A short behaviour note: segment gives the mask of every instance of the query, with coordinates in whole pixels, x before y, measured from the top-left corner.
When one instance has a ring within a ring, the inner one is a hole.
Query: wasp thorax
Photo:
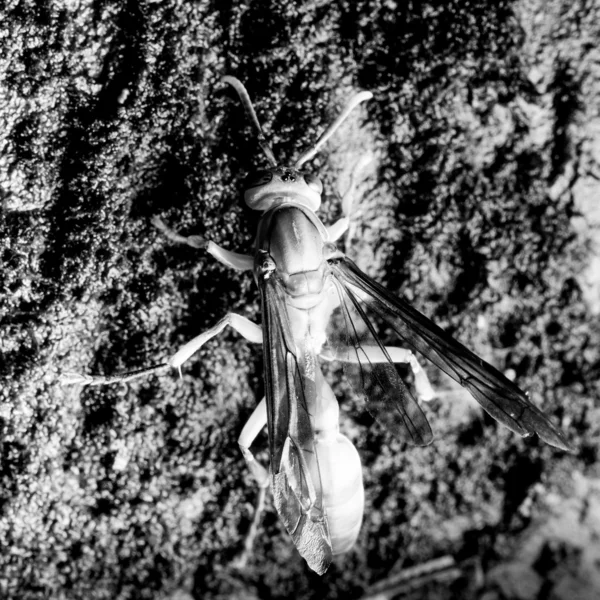
[[[311,174],[304,173],[292,167],[274,167],[253,173],[247,180],[245,188],[244,199],[247,205],[254,210],[266,211],[282,201],[292,201],[305,206],[314,212],[319,209],[321,202],[322,184],[318,177]]]

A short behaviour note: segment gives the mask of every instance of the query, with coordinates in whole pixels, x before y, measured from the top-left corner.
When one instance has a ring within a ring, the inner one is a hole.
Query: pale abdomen
[[[347,437],[339,433],[326,441],[319,441],[316,445],[316,449],[322,485],[323,501],[326,511],[332,545],[333,554],[344,553],[351,549],[357,539],[361,526],[364,507],[364,493],[361,462],[357,451]]]

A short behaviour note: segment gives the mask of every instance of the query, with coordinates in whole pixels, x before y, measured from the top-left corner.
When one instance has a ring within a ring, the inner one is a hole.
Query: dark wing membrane
[[[339,315],[333,314],[332,319],[333,331],[327,333],[327,348],[323,356],[342,361],[345,376],[357,393],[364,397],[367,408],[373,417],[393,434],[414,445],[427,445],[433,440],[432,432],[428,422],[418,403],[404,383],[385,348],[379,340],[375,329],[357,298],[350,290],[339,281],[333,281],[339,295]]]
[[[400,338],[411,350],[419,352],[470,392],[480,405],[494,418],[522,437],[536,434],[547,443],[567,451],[571,449],[563,433],[528,399],[527,395],[495,368],[480,358],[407,303],[393,295],[362,272],[350,259],[346,257],[329,261],[334,278],[346,287],[349,296],[355,301],[363,303],[389,323]]]
[[[299,552],[313,570],[322,575],[326,571],[332,560],[332,550],[326,512],[323,504],[321,483],[314,443],[314,436],[309,414],[309,407],[314,405],[316,390],[314,379],[314,369],[319,368],[314,355],[297,348],[293,338],[288,316],[284,292],[274,276],[264,280],[260,283],[263,320],[263,340],[267,412],[273,493],[276,507]]]

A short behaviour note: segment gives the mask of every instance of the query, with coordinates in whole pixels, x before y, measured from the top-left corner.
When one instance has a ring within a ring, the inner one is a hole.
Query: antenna
[[[239,96],[246,113],[252,122],[258,138],[258,142],[266,157],[273,167],[277,166],[277,162],[270,146],[266,139],[247,91],[243,84],[236,78],[232,76],[223,76],[222,81],[229,84],[234,87]]]
[[[304,152],[296,162],[294,166],[297,170],[306,162],[314,157],[319,150],[328,140],[346,119],[352,111],[361,103],[372,98],[373,94],[367,91],[363,91],[354,95],[342,113],[338,117],[326,130],[319,138],[316,143]]]

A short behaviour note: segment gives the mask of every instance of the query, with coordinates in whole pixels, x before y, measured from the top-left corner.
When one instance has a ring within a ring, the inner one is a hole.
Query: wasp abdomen
[[[323,504],[326,511],[333,554],[341,554],[350,550],[356,541],[361,527],[364,505],[364,492],[362,476],[362,468],[358,452],[346,436],[338,433],[333,439],[316,443],[316,450],[322,484]]]

